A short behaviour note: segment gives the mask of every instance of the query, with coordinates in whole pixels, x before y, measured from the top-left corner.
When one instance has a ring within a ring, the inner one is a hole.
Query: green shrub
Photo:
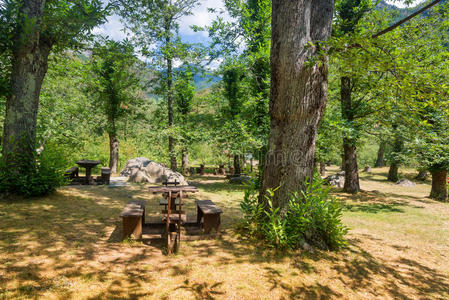
[[[26,169],[18,170],[12,170],[2,162],[0,166],[0,193],[12,193],[27,196],[39,196],[48,194],[54,191],[58,187],[67,183],[67,179],[64,176],[65,169],[67,164],[64,156],[57,152],[50,149],[46,149],[36,160],[35,165]]]
[[[342,208],[339,202],[333,197],[329,196],[329,188],[323,187],[322,180],[316,177],[312,183],[307,183],[305,191],[296,192],[292,194],[289,200],[289,204],[286,208],[281,210],[273,205],[272,199],[275,191],[268,190],[266,194],[263,202],[259,201],[255,187],[249,187],[241,204],[241,208],[244,214],[244,227],[251,235],[264,240],[270,247],[283,248],[298,249],[306,242],[311,245],[321,249],[327,249],[336,250],[344,246],[347,243],[344,237],[347,232],[347,228],[341,223]]]

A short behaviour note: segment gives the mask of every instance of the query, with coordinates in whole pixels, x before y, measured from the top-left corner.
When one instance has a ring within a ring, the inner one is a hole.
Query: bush
[[[244,227],[248,230],[251,235],[264,240],[270,247],[297,249],[304,245],[305,242],[318,248],[336,250],[346,245],[346,241],[344,237],[347,232],[347,228],[341,223],[342,208],[339,202],[333,197],[329,195],[329,188],[324,188],[321,178],[316,177],[312,183],[307,183],[305,191],[296,192],[292,194],[287,207],[281,210],[277,207],[273,207],[272,199],[275,192],[271,190],[267,191],[263,202],[258,201],[257,193],[255,187],[249,187],[241,204],[241,208],[244,214]]]
[[[36,160],[36,164],[33,166],[26,169],[15,171],[10,168],[6,167],[4,162],[1,163],[0,168],[0,193],[12,193],[27,196],[40,196],[48,194],[54,191],[58,187],[67,183],[67,180],[64,176],[65,169],[67,165],[66,160],[63,155],[47,148]]]

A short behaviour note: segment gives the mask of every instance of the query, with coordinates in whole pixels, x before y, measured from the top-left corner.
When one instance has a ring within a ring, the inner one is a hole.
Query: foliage
[[[92,55],[92,74],[94,79],[90,83],[90,93],[95,99],[93,106],[104,114],[106,123],[105,128],[108,133],[115,136],[118,130],[118,121],[131,112],[134,108],[140,104],[141,100],[138,96],[140,82],[136,72],[138,62],[134,54],[134,50],[131,44],[126,40],[119,42],[104,38],[99,38],[95,43]]]
[[[50,145],[40,155],[35,157],[36,162],[33,168],[25,170],[12,170],[6,167],[3,161],[0,167],[0,193],[6,193],[10,192],[29,197],[46,195],[52,192],[58,187],[64,185],[67,181],[64,176],[64,173],[67,167],[67,161],[65,156],[57,150],[57,145]]]
[[[282,210],[278,208],[274,208],[271,200],[275,191],[268,191],[265,195],[266,201],[260,202],[257,196],[258,192],[251,185],[247,190],[240,206],[244,214],[244,227],[248,230],[250,234],[266,241],[270,247],[297,249],[303,246],[305,242],[321,249],[329,249],[336,250],[346,245],[344,236],[347,232],[347,228],[341,222],[342,208],[338,200],[329,195],[330,188],[323,188],[323,182],[319,176],[315,176],[313,183],[306,182],[306,190],[292,193],[288,206]]]

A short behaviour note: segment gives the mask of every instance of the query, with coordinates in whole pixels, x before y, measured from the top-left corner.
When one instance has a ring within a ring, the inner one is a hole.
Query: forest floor
[[[345,208],[343,220],[350,229],[348,235],[349,247],[339,252],[279,252],[267,250],[247,240],[236,232],[235,226],[240,220],[239,202],[243,195],[243,187],[230,185],[217,176],[191,178],[201,191],[189,199],[190,210],[194,209],[193,199],[210,199],[223,209],[223,235],[221,239],[189,242],[183,242],[179,253],[170,257],[163,254],[162,243],[120,241],[120,212],[130,199],[146,199],[148,203],[156,203],[155,196],[149,195],[146,186],[138,185],[112,188],[101,186],[62,187],[52,196],[28,200],[22,199],[0,200],[0,299],[42,298],[47,299],[104,299],[108,298],[191,299],[368,299],[372,298],[429,299],[449,299],[449,204],[437,202],[426,198],[430,191],[429,182],[413,187],[400,187],[386,181],[387,168],[373,169],[371,174],[361,173],[361,186],[364,191],[357,195],[347,195],[336,189],[334,194],[342,199]],[[401,175],[412,179],[411,170]]]

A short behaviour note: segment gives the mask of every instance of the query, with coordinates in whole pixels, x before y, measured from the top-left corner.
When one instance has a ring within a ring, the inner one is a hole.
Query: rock
[[[313,253],[315,252],[313,247],[306,242],[305,241],[301,241],[303,242],[300,242],[300,245],[303,250]]]
[[[370,166],[368,165],[364,167],[366,168],[363,169],[363,172],[371,172],[372,171]]]
[[[336,174],[336,175],[341,176],[345,176],[345,171],[341,171]]]
[[[247,184],[251,183],[251,178],[248,176],[237,176],[239,177],[234,177],[230,178],[230,183],[233,184]]]
[[[172,182],[177,181],[181,185],[188,185],[188,183],[185,179],[181,174],[170,169],[162,165],[143,157],[139,157],[128,161],[124,169],[119,175],[129,177],[128,180],[129,182],[142,183],[146,182],[151,183],[161,183],[165,181],[169,181]]]
[[[341,188],[343,188],[345,180],[344,175],[339,175],[341,172],[334,175],[330,175],[325,178],[324,180],[327,184]]]
[[[410,181],[411,180],[403,179],[402,179],[397,182],[396,181],[396,185],[402,186],[405,187],[415,187],[416,185],[415,183]]]
[[[134,159],[129,160],[125,166],[125,168],[121,171],[120,175],[123,176],[129,177],[131,174],[132,170],[137,169],[144,168],[152,161],[147,158],[143,157],[139,157]]]

